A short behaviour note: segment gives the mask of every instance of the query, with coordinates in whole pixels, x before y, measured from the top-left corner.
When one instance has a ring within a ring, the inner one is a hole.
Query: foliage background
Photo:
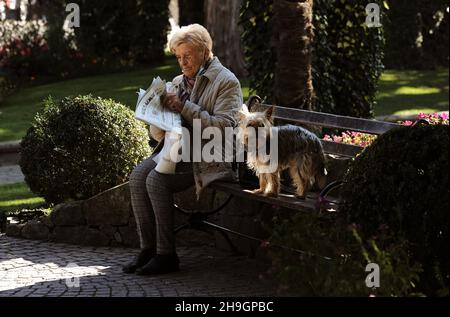
[[[313,81],[317,98],[314,108],[318,111],[361,117],[372,117],[377,83],[383,69],[384,32],[382,28],[368,28],[365,23],[366,16],[365,11],[366,1],[335,1],[315,0],[313,8],[314,31],[315,35],[313,53]],[[250,86],[253,91],[265,98],[268,103],[272,102],[273,70],[276,66],[275,49],[270,42],[272,27],[272,0],[247,0],[242,7],[241,20],[245,30],[242,38],[250,77]],[[378,5],[383,5],[382,1],[378,1]]]

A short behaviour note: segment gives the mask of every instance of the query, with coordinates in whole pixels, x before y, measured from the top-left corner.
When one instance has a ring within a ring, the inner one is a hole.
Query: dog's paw
[[[264,190],[260,188],[259,189],[255,189],[251,191],[253,194],[260,194],[264,192]]]
[[[264,196],[269,197],[278,197],[278,193],[276,192],[266,192],[265,191]]]

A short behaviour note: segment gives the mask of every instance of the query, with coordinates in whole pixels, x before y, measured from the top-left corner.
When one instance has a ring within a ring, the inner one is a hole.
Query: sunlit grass
[[[410,117],[415,116],[419,113],[433,113],[437,111],[436,109],[430,108],[413,108],[415,109],[410,109],[397,111],[393,113],[393,115],[398,116],[405,116]]]
[[[424,86],[418,87],[411,87],[406,86],[398,88],[395,92],[396,94],[411,95],[422,95],[440,93],[440,89],[433,87],[422,87]]]
[[[31,192],[29,188],[26,183],[22,182],[20,183],[4,185],[0,186],[0,212],[13,212],[25,208],[33,208],[38,206],[44,203],[44,199]]]
[[[375,115],[388,115],[392,114],[399,115],[414,115],[420,112],[428,113],[449,110],[449,76],[448,69],[440,69],[436,71],[404,71],[388,70],[382,74],[379,84],[379,91],[376,96],[377,104],[375,108]]]

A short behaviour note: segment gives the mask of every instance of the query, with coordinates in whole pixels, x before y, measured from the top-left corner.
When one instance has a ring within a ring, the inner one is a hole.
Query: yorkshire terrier
[[[273,126],[273,106],[262,112],[250,112],[245,104],[239,112],[239,131],[238,138],[243,145],[247,152],[247,166],[255,172],[259,179],[259,188],[252,191],[267,196],[278,196],[280,189],[280,173],[287,169],[296,188],[295,194],[299,198],[304,199],[307,193],[312,187],[315,182],[320,189],[326,186],[326,180],[325,157],[320,139],[316,135],[302,127],[290,125],[278,126]],[[269,148],[273,137],[278,137],[277,148]],[[266,155],[268,146],[270,155]],[[250,146],[252,141],[257,146]],[[256,143],[250,139],[255,137]],[[276,157],[273,161],[274,149]]]

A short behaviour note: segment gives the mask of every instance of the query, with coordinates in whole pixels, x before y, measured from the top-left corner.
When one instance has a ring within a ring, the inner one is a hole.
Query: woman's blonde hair
[[[198,49],[202,49],[206,48],[209,52],[209,57],[211,58],[213,57],[212,48],[212,40],[210,35],[206,28],[199,24],[190,24],[182,27],[177,31],[173,34],[169,42],[169,48],[172,53],[175,53],[175,48],[179,45],[183,43],[189,43],[193,45]]]

